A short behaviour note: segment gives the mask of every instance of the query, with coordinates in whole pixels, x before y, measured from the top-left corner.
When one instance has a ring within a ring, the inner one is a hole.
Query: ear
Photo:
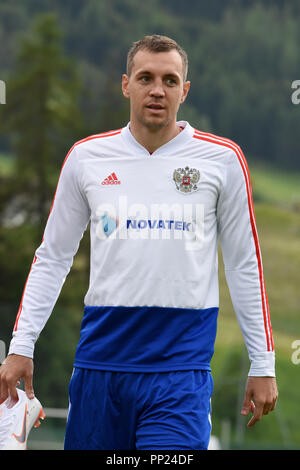
[[[129,77],[125,74],[123,74],[122,77],[122,90],[124,97],[129,98],[130,96],[129,89],[128,91]]]
[[[186,81],[183,86],[183,91],[181,99],[181,103],[183,103],[185,100],[188,94],[190,87],[191,84],[190,81]]]

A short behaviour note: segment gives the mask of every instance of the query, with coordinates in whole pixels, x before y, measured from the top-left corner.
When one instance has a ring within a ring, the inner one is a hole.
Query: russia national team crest
[[[184,168],[179,168],[174,170],[173,177],[177,190],[184,193],[190,193],[198,190],[199,188],[200,173],[198,169],[186,167]]]

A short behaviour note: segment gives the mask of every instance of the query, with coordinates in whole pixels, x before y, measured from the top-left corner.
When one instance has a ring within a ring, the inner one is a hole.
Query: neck
[[[176,125],[176,122],[172,123],[172,125],[168,125],[161,128],[150,128],[135,122],[136,121],[130,121],[130,130],[133,136],[143,147],[147,149],[149,153],[152,153],[160,147],[170,141],[180,133],[182,129]]]

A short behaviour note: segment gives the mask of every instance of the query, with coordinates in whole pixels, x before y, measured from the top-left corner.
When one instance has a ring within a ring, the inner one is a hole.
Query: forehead
[[[174,74],[182,76],[183,72],[183,64],[182,59],[179,53],[175,50],[164,52],[152,52],[144,49],[138,51],[135,55],[133,59],[133,63],[131,73],[136,74],[146,71],[155,74],[162,74],[160,75]]]

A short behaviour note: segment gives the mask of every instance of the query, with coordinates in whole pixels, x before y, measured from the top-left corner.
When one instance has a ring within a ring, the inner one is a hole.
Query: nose
[[[152,87],[151,88],[150,92],[150,96],[157,97],[163,97],[165,93],[162,81],[158,80],[154,82]]]

